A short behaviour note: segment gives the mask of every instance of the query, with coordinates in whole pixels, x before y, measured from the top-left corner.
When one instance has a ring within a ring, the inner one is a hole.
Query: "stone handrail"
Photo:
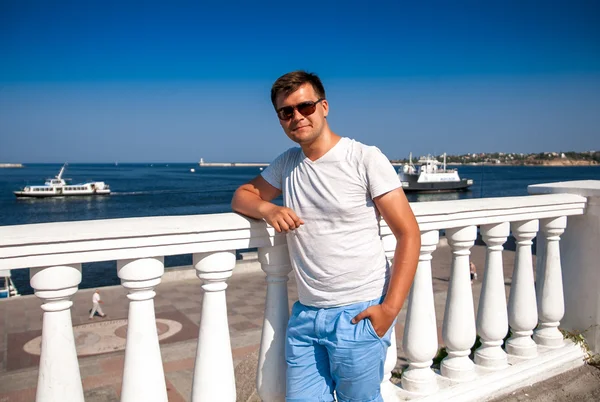
[[[393,386],[389,380],[396,362],[395,335],[387,357],[382,388],[386,401],[421,398],[443,401],[458,393],[468,400],[477,400],[501,386],[505,390],[520,383],[510,377],[513,369],[534,371],[540,368],[529,363],[532,357],[558,362],[580,358],[582,353],[565,345],[557,328],[564,313],[562,289],[559,239],[566,226],[568,216],[584,214],[586,197],[570,194],[416,203],[411,204],[421,229],[422,245],[417,273],[409,297],[403,344],[410,363],[402,378],[402,387]],[[31,284],[43,304],[44,312],[37,401],[60,400],[67,391],[74,401],[83,401],[83,395],[71,324],[70,301],[81,280],[81,263],[116,259],[119,278],[129,293],[129,323],[121,400],[166,401],[166,391],[154,316],[154,287],[160,283],[164,270],[164,256],[190,253],[204,292],[199,337],[191,400],[235,401],[235,386],[225,299],[227,283],[235,264],[235,249],[258,247],[260,264],[267,275],[267,295],[256,390],[264,401],[284,400],[285,392],[284,334],[288,315],[287,276],[291,269],[285,237],[277,234],[263,222],[228,213],[208,215],[136,218],[38,224],[0,227],[0,269],[31,268]],[[437,246],[440,229],[445,229],[453,260],[442,335],[449,354],[441,366],[441,374],[429,368],[438,347],[431,275],[431,254]],[[475,320],[469,274],[468,257],[477,235],[478,228],[487,246],[486,270],[478,316]],[[512,230],[517,246],[513,282],[507,306],[502,275],[502,246]],[[542,233],[536,269],[539,281],[534,284],[530,242],[537,234],[539,227]],[[387,257],[392,258],[396,241],[383,221],[381,233]],[[477,333],[483,340],[473,360],[468,357]],[[503,350],[503,338],[510,326],[513,331]],[[487,384],[492,391],[481,391],[481,384]]]

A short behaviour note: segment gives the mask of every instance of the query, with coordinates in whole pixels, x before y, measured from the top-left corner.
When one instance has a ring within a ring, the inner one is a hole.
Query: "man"
[[[380,390],[386,353],[390,343],[391,328],[410,288],[417,265],[420,246],[420,234],[417,223],[403,192],[397,174],[385,156],[377,149],[337,135],[328,127],[329,106],[322,83],[316,75],[300,70],[283,75],[275,82],[271,91],[271,99],[283,130],[301,148],[291,148],[273,161],[260,175],[236,190],[232,202],[235,211],[254,218],[263,219],[277,231],[285,233],[299,293],[299,301],[293,306],[286,335],[287,401],[333,401],[334,390],[339,401],[382,401]],[[379,233],[379,214],[385,219],[397,240],[392,268],[388,267]],[[283,193],[284,207],[269,202]]]
[[[97,311],[102,318],[106,316],[103,312],[101,306],[99,305],[104,303],[101,299],[99,289],[96,289],[94,294],[93,295],[92,299],[93,305],[92,309],[90,310],[90,314],[89,319],[92,320]]]

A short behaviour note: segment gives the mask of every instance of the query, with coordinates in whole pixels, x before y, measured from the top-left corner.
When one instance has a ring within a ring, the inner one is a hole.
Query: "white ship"
[[[446,169],[446,153],[443,154],[444,160],[443,164],[432,157],[420,158],[415,167],[412,162],[412,152],[409,157],[409,162],[402,166],[398,173],[404,191],[432,192],[465,190],[473,184],[473,179],[460,179],[457,169]]]
[[[66,163],[62,167],[59,173],[55,178],[47,179],[44,185],[39,185],[27,186],[20,190],[14,192],[16,197],[29,197],[38,198],[53,197],[76,196],[105,195],[110,195],[110,189],[109,185],[103,182],[90,182],[78,184],[67,184],[62,177],[66,167]]]

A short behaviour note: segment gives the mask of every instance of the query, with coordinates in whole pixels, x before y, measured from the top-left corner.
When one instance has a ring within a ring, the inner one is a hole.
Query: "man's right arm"
[[[239,187],[234,194],[231,205],[234,211],[256,219],[263,219],[269,224],[278,232],[294,230],[304,223],[291,209],[285,207],[281,207],[270,202],[281,194],[281,190],[277,189],[266,181],[263,177],[259,175],[247,183]]]

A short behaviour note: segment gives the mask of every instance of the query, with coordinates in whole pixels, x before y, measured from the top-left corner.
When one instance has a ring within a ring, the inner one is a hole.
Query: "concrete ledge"
[[[584,354],[581,348],[569,341],[565,341],[565,347],[558,349],[550,349],[538,345],[539,356],[529,360],[509,360],[510,368],[498,371],[490,371],[476,366],[476,375],[474,380],[463,383],[454,383],[440,376],[437,377],[439,389],[438,393],[428,396],[423,396],[412,394],[398,387],[395,394],[396,400],[405,401],[409,400],[422,402],[445,401],[459,402],[482,401],[487,401],[510,393],[518,389],[535,384],[583,365]]]
[[[600,196],[600,180],[581,180],[577,181],[573,181],[528,185],[528,193],[533,195],[546,194],[551,194],[564,193],[575,194],[588,197],[591,196],[596,197]]]

